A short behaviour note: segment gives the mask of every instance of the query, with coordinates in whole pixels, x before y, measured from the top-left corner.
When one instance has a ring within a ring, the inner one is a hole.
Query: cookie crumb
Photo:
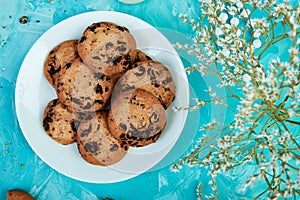
[[[26,16],[22,16],[19,20],[20,23],[22,24],[26,24],[28,21],[28,17]]]

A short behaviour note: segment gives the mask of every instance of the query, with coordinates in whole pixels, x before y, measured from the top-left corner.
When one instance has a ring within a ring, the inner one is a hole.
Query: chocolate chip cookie
[[[99,110],[104,106],[111,96],[114,85],[112,78],[101,73],[95,73],[88,67],[83,63],[81,59],[75,59],[68,68],[66,68],[62,75],[58,77],[57,82],[57,87],[56,92],[58,97],[61,102],[67,106],[70,111],[75,112],[94,112]]]
[[[145,61],[137,63],[121,77],[115,87],[114,93],[118,94],[124,90],[130,89],[134,89],[138,88],[143,89],[151,93],[158,98],[161,103],[164,107],[166,109],[169,107],[175,97],[175,83],[169,70],[160,62],[154,61],[148,60],[150,61]]]
[[[166,125],[167,121],[166,116],[166,112],[164,108],[156,97],[150,93],[144,90],[140,89],[136,89],[134,90],[127,90],[119,94],[113,99],[108,119],[108,126],[110,130],[112,135],[119,140],[122,146],[130,145],[129,146],[139,147],[147,145],[156,142],[162,133]]]
[[[105,70],[104,74],[107,74],[112,75],[113,78],[117,81],[127,70],[132,68],[134,64],[139,62],[149,60],[153,60],[147,54],[140,50],[136,49],[135,49],[124,55],[117,58],[114,63],[116,63],[114,65],[110,67]]]
[[[53,87],[56,88],[56,87],[55,83],[58,76],[62,70],[64,68],[68,68],[71,64],[71,63],[74,59],[79,57],[77,49],[78,40],[69,40],[61,43],[52,49],[49,53],[44,64],[44,74],[46,78]]]
[[[57,142],[65,145],[70,144],[76,141],[76,127],[75,122],[73,119],[73,114],[67,110],[66,106],[61,103],[60,103],[58,99],[54,99],[49,102],[46,107],[44,111],[43,120],[43,126],[46,133]]]
[[[9,190],[7,193],[7,195],[6,200],[34,200],[33,196],[32,196],[28,193],[22,190],[18,189],[12,189],[14,190]]]
[[[121,147],[121,145],[118,140],[117,140],[111,135],[107,125],[107,118],[108,114],[104,110],[96,113],[91,113],[90,117],[86,117],[87,120],[81,122],[78,128],[77,141],[79,151],[83,159],[92,164],[97,165],[111,165],[117,162],[123,158],[127,154],[128,147],[126,146]]]
[[[110,22],[98,22],[92,24],[85,29],[80,38],[78,44],[78,52],[83,61],[96,72],[103,73],[107,75],[112,75],[109,69],[114,65],[116,65],[122,55],[126,54],[132,50],[136,49],[136,42],[133,36],[127,28]]]

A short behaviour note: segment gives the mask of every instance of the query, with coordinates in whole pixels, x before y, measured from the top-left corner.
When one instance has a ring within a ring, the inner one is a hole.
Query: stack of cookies
[[[46,78],[56,91],[57,98],[50,101],[44,111],[43,126],[47,134],[57,142],[66,145],[76,142],[80,153],[83,159],[92,164],[99,165],[111,165],[122,159],[126,154],[129,147],[141,147],[156,142],[163,132],[167,122],[166,111],[175,97],[175,85],[171,74],[165,66],[159,62],[153,60],[147,55],[136,47],[136,42],[133,36],[127,28],[110,22],[99,22],[92,24],[85,29],[78,40],[70,40],[60,43],[50,51],[44,65],[44,74]]]

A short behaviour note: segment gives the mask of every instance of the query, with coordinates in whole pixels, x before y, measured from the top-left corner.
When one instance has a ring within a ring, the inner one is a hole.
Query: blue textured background
[[[196,190],[199,183],[203,183],[203,191],[204,195],[211,192],[208,186],[209,177],[205,169],[196,167],[192,168],[185,166],[177,173],[170,172],[170,165],[188,152],[195,146],[196,139],[199,135],[199,125],[209,122],[213,118],[225,118],[226,112],[221,110],[217,107],[210,107],[189,113],[186,124],[178,142],[165,159],[152,169],[141,175],[126,181],[110,184],[94,184],[77,181],[60,174],[45,164],[32,150],[26,141],[19,126],[15,112],[14,99],[15,85],[19,69],[26,54],[37,39],[51,27],[65,19],[74,15],[90,11],[111,10],[126,13],[137,17],[151,24],[159,30],[173,43],[177,42],[190,43],[193,33],[192,28],[179,19],[179,13],[185,13],[191,16],[199,16],[198,1],[194,0],[147,0],[134,6],[121,3],[116,0],[87,0],[83,1],[71,0],[0,0],[0,128],[0,199],[5,199],[7,190],[18,188],[27,191],[37,199],[89,199],[93,200],[108,197],[118,200],[147,199],[167,200],[172,199],[186,200],[197,199]],[[218,176],[218,185],[221,199],[250,199],[260,191],[264,189],[264,185],[258,185],[243,192],[239,191],[240,187],[249,176],[258,169],[250,164],[247,166],[243,166],[232,171]],[[209,98],[203,90],[207,89],[207,84],[213,88],[216,84],[215,80],[208,77],[204,78],[196,73],[189,76],[191,99],[194,97]],[[178,51],[186,68],[192,63],[197,61],[195,59],[184,52]],[[27,16],[29,20],[26,24],[20,24],[19,19],[23,16]]]

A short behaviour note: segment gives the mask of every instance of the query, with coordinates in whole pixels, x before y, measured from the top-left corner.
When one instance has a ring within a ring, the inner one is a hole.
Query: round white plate
[[[122,181],[136,176],[148,170],[160,161],[171,149],[180,135],[184,125],[187,116],[187,112],[173,112],[171,108],[174,106],[183,106],[188,104],[189,100],[189,92],[187,79],[182,62],[175,50],[166,38],[157,30],[146,22],[132,16],[122,13],[106,11],[95,11],[74,16],[65,20],[54,26],[41,36],[32,47],[25,58],[20,69],[16,85],[15,97],[16,111],[20,126],[25,137],[30,146],[40,158],[52,168],[65,175],[72,178],[83,181],[97,183],[108,183]],[[147,53],[150,57],[166,65],[172,74],[176,84],[176,98],[170,107],[167,111],[167,126],[163,134],[156,143],[140,148],[130,148],[126,156],[119,162],[113,165],[105,167],[92,165],[84,161],[78,152],[76,144],[69,145],[65,146],[57,143],[48,136],[44,131],[42,124],[42,120],[44,109],[48,102],[56,97],[55,91],[47,81],[44,76],[43,71],[43,66],[45,59],[53,47],[66,40],[78,39],[86,27],[95,22],[107,21],[126,26],[131,32],[135,38],[137,43],[137,48]]]

